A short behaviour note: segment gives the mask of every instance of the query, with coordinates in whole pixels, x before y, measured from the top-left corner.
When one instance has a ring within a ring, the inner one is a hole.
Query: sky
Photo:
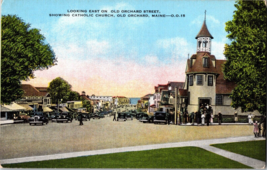
[[[37,87],[47,87],[52,80],[58,77],[62,77],[72,85],[72,90],[80,93],[84,90],[87,95],[99,95],[112,96],[116,95],[130,97],[141,97],[149,93],[154,93],[154,86],[161,84],[166,84],[170,81],[185,82],[185,63],[188,57],[196,53],[196,49],[197,43],[195,38],[200,30],[203,23],[206,9],[206,23],[210,33],[214,38],[211,45],[211,53],[218,59],[225,59],[223,52],[225,43],[229,43],[225,29],[225,23],[233,18],[235,0],[191,0],[187,1],[183,0],[132,0],[128,1],[116,0],[100,0],[96,1],[82,0],[10,0],[3,0],[2,9],[2,15],[16,15],[21,18],[25,22],[31,24],[31,28],[37,28],[46,38],[44,42],[50,44],[55,53],[57,60],[57,65],[41,71],[35,71],[35,78],[28,81],[22,81],[23,84],[30,84]],[[149,17],[128,17],[128,13],[122,13],[122,10],[142,10],[142,14],[148,14]],[[153,17],[151,13],[143,13],[144,10],[158,10],[159,12],[154,14],[179,15],[184,14],[184,17]],[[93,14],[93,17],[73,17],[72,14]],[[113,14],[115,17],[96,17],[95,14]],[[69,14],[69,17],[61,16],[50,16],[50,14]],[[99,13],[89,13],[89,10],[99,10]],[[82,12],[72,12],[75,10],[86,10],[86,13]],[[118,14],[126,14],[126,17],[117,17]],[[112,13],[113,10],[120,13]],[[101,13],[102,10],[108,13]]]

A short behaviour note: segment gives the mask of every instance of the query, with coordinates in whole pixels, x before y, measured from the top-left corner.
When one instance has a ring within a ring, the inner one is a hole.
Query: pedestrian
[[[210,106],[209,104],[208,113],[211,114],[213,113],[213,108],[212,110],[211,104]]]
[[[259,130],[257,121],[255,121],[254,126],[254,130],[253,130],[255,137],[258,137],[259,133]]]
[[[201,124],[204,125],[205,123],[205,115],[204,112],[201,116],[202,121]]]
[[[113,121],[116,121],[116,113],[114,113],[114,116]]]
[[[184,114],[184,123],[187,124],[188,114],[186,111]]]
[[[184,124],[184,115],[182,111],[181,114],[181,124]]]
[[[83,125],[82,114],[79,114],[78,119],[80,123],[79,125]]]
[[[201,115],[199,110],[197,113],[197,124],[199,125],[201,121]]]
[[[206,116],[207,126],[209,126],[211,116],[208,112]]]
[[[251,112],[248,116],[248,122],[249,124],[253,124]]]
[[[194,123],[195,113],[193,111],[190,116],[192,124],[190,125],[194,125]]]
[[[220,111],[219,110],[218,117],[218,122],[220,126],[222,122],[222,115]]]
[[[259,123],[259,132],[260,136],[265,137],[265,132],[266,126],[265,128],[266,124],[266,116],[262,115],[261,117],[261,121]],[[261,135],[260,130],[262,130],[262,134]]]
[[[213,113],[211,113],[210,124],[213,124],[213,117],[214,119]]]
[[[238,115],[236,110],[234,114],[234,120],[236,124],[238,121]]]

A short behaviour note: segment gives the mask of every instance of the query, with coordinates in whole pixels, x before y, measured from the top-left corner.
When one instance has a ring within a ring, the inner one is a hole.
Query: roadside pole
[[[174,122],[175,126],[178,122],[177,121],[177,87],[175,87],[175,116],[174,114],[175,118],[174,117],[175,121],[174,119],[175,124]]]

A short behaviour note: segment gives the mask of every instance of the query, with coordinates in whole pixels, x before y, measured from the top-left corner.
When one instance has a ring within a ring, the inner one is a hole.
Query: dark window
[[[201,41],[198,42],[199,46],[200,48],[201,46]]]
[[[201,75],[197,75],[197,85],[203,85],[203,76]]]
[[[208,41],[204,41],[203,44],[204,42],[204,46],[206,49]]]
[[[222,105],[223,104],[222,101],[222,95],[216,95],[216,105]]]
[[[5,118],[5,112],[1,112],[1,118]]]
[[[208,58],[203,58],[203,67],[208,67]]]
[[[193,76],[189,76],[189,85],[192,86],[193,86]]]
[[[213,86],[213,76],[208,76],[208,86]]]

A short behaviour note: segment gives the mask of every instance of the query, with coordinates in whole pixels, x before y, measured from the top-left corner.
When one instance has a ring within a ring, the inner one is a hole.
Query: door
[[[202,104],[204,105],[202,106],[209,105],[210,105],[210,99],[199,99],[199,109]]]

